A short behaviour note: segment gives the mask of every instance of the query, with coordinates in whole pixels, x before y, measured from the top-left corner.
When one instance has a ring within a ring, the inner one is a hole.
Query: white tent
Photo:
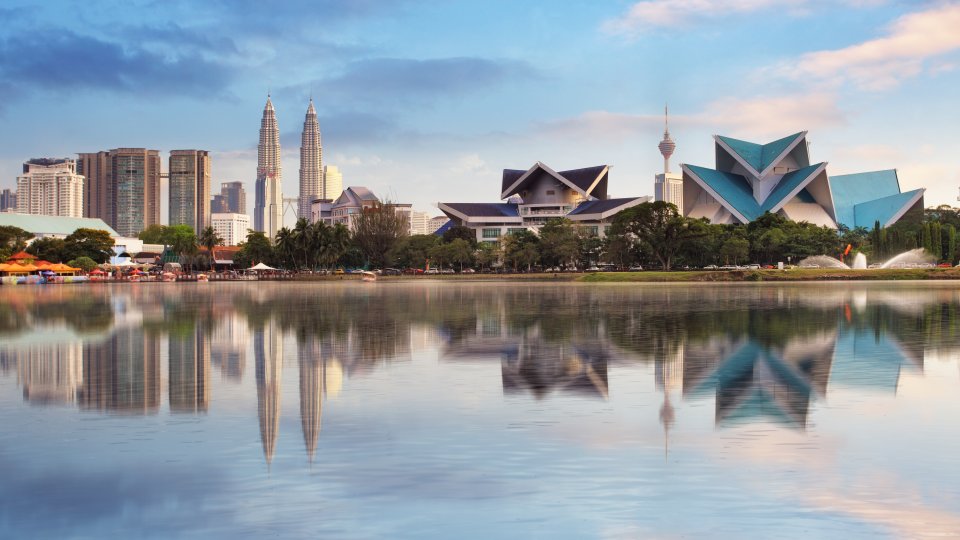
[[[254,266],[248,269],[251,270],[257,271],[266,270],[276,270],[278,269],[268,266],[261,262]]]
[[[124,268],[139,267],[140,265],[136,263],[130,261],[130,259],[126,259],[118,263],[110,265],[117,268]]]

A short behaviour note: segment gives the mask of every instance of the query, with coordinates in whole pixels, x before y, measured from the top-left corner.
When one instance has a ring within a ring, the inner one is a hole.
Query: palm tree
[[[283,227],[277,231],[276,239],[275,242],[277,250],[283,263],[288,269],[295,268],[295,264],[292,264],[292,256],[295,249],[295,239],[294,232],[287,227]]]
[[[197,237],[192,234],[180,234],[175,237],[171,247],[174,252],[177,253],[182,260],[191,261],[187,263],[188,267],[192,269],[192,259],[197,250]]]
[[[326,234],[321,249],[321,256],[324,267],[333,267],[339,259],[345,254],[349,246],[350,240],[350,231],[342,224],[337,224],[332,227],[325,227]]]
[[[302,257],[303,267],[309,266],[308,258],[312,245],[310,232],[311,227],[308,221],[304,218],[299,218],[293,231],[294,239],[295,252]],[[299,267],[299,260],[294,263]]]
[[[202,230],[197,239],[199,245],[207,249],[207,255],[209,259],[209,265],[212,270],[214,267],[214,256],[213,249],[217,246],[223,245],[223,239],[218,236],[212,226],[208,226]]]

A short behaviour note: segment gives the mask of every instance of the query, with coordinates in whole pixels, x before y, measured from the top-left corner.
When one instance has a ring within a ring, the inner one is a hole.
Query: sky
[[[325,163],[341,167],[345,186],[367,186],[380,196],[437,215],[436,202],[497,202],[503,168],[526,169],[539,160],[556,170],[611,164],[610,196],[653,195],[653,176],[664,167],[657,145],[663,134],[663,108],[669,102],[671,133],[677,144],[672,171],[682,163],[712,166],[714,133],[763,143],[807,129],[813,161],[827,161],[830,174],[897,168],[903,190],[926,187],[925,205],[956,204],[960,179],[960,106],[960,1],[888,0],[678,0],[612,1],[300,0],[265,2],[258,0],[140,0],[75,2],[6,0],[0,12],[0,188],[13,188],[24,160],[125,147],[211,150],[214,192],[225,181],[245,181],[252,211],[259,123],[268,91],[272,96],[281,133],[284,196],[298,194],[299,141],[309,97],[313,97],[320,122]]]

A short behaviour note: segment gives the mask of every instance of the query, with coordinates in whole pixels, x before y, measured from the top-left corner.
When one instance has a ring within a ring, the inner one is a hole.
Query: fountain
[[[850,267],[838,259],[824,255],[818,255],[805,258],[798,263],[798,266],[802,268],[817,268],[850,269]]]
[[[900,254],[893,257],[879,267],[883,269],[892,268],[906,268],[929,267],[934,265],[935,258],[929,254],[922,248],[918,248]]]
[[[857,270],[867,269],[867,263],[866,256],[862,252],[858,252],[855,257],[853,262],[852,269]]]

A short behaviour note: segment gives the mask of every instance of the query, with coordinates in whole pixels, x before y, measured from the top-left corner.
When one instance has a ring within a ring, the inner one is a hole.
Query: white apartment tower
[[[318,198],[334,200],[338,198],[343,191],[343,179],[342,174],[338,167],[333,165],[328,165],[324,167],[324,178],[322,195]]]
[[[247,232],[250,227],[249,217],[245,214],[233,213],[213,213],[211,216],[211,225],[216,233],[223,241],[225,246],[235,246],[245,241]]]
[[[77,174],[75,159],[32,159],[23,164],[23,174],[17,178],[17,212],[25,214],[33,214],[70,217],[83,217],[84,176]]]
[[[658,147],[664,159],[664,173],[655,175],[655,201],[665,201],[674,204],[681,213],[683,210],[683,179],[682,174],[670,173],[669,160],[676,148],[676,144],[672,139],[669,132],[668,123],[668,111],[665,107],[665,128],[664,137]]]
[[[255,230],[264,232],[269,239],[274,239],[278,230],[282,227],[282,219],[283,199],[281,185],[282,180],[281,161],[281,151],[279,137],[279,131],[274,108],[269,95],[262,116],[258,148],[258,163],[257,172],[254,217],[254,226]]]
[[[300,153],[300,164],[298,218],[311,219],[311,202],[322,195],[322,177],[323,173],[322,158],[322,144],[317,115],[311,98],[306,114],[302,135]]]

